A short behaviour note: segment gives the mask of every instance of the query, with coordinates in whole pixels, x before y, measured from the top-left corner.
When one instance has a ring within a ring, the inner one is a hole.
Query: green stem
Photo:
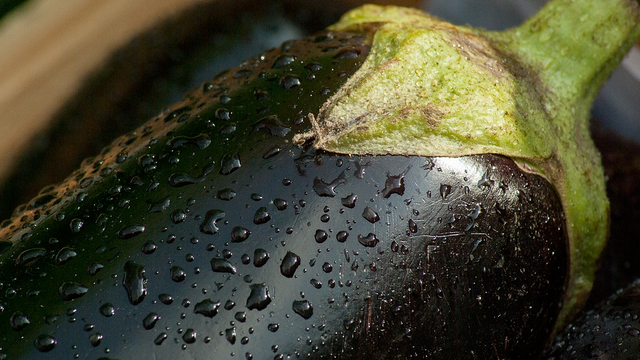
[[[543,82],[551,88],[561,101],[578,102],[590,107],[591,103],[597,92],[634,43],[640,33],[640,16],[638,10],[638,2],[634,0],[555,0],[550,2],[539,12],[520,26],[503,33],[510,41],[508,47],[516,52],[524,62],[542,70],[541,75]],[[589,38],[593,41],[583,41]]]

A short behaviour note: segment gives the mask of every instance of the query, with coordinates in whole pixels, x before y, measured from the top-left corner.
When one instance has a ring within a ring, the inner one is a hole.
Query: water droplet
[[[321,179],[316,177],[313,182],[313,188],[316,193],[320,196],[329,197],[334,197],[336,194],[335,190],[338,185],[346,183],[346,177],[343,171],[338,177],[329,183],[328,183]]]
[[[235,326],[231,328],[227,328],[225,331],[225,337],[227,341],[231,344],[235,344],[237,335]]]
[[[99,346],[103,338],[103,334],[97,332],[92,334],[89,337],[90,342],[93,347],[95,347]]]
[[[74,249],[67,247],[63,247],[57,253],[55,258],[56,264],[61,265],[66,263],[72,259],[77,256],[77,254]]]
[[[295,313],[296,313],[305,319],[309,319],[313,314],[313,308],[311,304],[308,300],[297,300],[293,302],[292,307]]]
[[[322,287],[322,282],[316,279],[312,279],[311,278],[310,283],[314,288],[319,289]]]
[[[238,311],[240,312],[236,312],[236,315],[235,313],[234,318],[238,321],[242,323],[246,322],[246,312],[242,311]]]
[[[314,238],[317,243],[322,243],[327,240],[328,236],[328,235],[325,230],[317,229],[315,233]]]
[[[186,220],[187,216],[186,212],[182,209],[176,209],[170,214],[170,218],[172,222],[172,223],[177,224],[184,222]]]
[[[287,54],[281,54],[274,62],[272,68],[274,69],[284,67],[289,65],[294,62],[297,58],[296,56]]]
[[[406,172],[399,175],[393,176],[387,175],[387,178],[385,182],[385,187],[382,191],[383,198],[389,198],[393,194],[404,195],[405,189],[404,179]]]
[[[379,216],[373,209],[368,206],[363,210],[362,216],[371,223],[374,223],[380,220]]]
[[[43,248],[35,248],[27,250],[20,253],[16,259],[16,265],[22,265],[29,266],[33,264],[45,255],[46,255],[46,250]]]
[[[19,331],[23,329],[29,325],[30,321],[27,316],[23,313],[19,311],[18,311],[14,313],[13,313],[10,319],[10,323],[11,327],[14,331]]]
[[[273,201],[277,209],[281,211],[286,209],[288,205],[287,201],[283,199],[279,198],[278,198]]]
[[[292,129],[286,126],[278,119],[277,115],[269,115],[269,116],[262,118],[255,123],[254,122],[253,131],[255,132],[261,130],[265,131],[271,135],[282,137],[286,136]]]
[[[417,233],[418,229],[417,223],[412,219],[409,219],[408,223],[409,231],[412,233]]]
[[[44,334],[40,334],[35,340],[34,344],[36,349],[41,352],[47,352],[53,350],[57,343],[57,340],[52,336]]]
[[[338,51],[338,53],[333,57],[336,59],[354,59],[360,56],[362,52],[362,49],[358,48],[345,48],[347,49],[342,49]]]
[[[70,228],[72,232],[76,233],[80,232],[84,224],[82,220],[77,218],[75,218],[71,220],[70,224]]]
[[[188,174],[184,173],[175,173],[170,175],[168,179],[168,183],[173,187],[182,187],[198,183],[204,180],[204,178],[195,178]]]
[[[163,304],[168,305],[172,304],[174,300],[172,296],[168,294],[164,293],[163,293],[159,295],[159,299]]]
[[[168,337],[168,335],[164,332],[162,333],[161,333],[154,339],[154,343],[157,345],[161,345]]]
[[[337,241],[341,242],[345,242],[347,239],[349,235],[348,232],[344,231],[340,231],[336,236]]]
[[[72,282],[64,282],[59,288],[59,292],[61,297],[63,301],[69,301],[80,297],[86,294],[88,290],[88,288],[78,283]]]
[[[184,342],[190,344],[194,343],[196,341],[197,333],[194,329],[193,329],[190,328],[186,330],[182,337]]]
[[[206,149],[211,143],[209,136],[205,134],[201,134],[194,137],[189,137],[181,136],[175,137],[167,142],[167,145],[172,149],[177,149],[182,147],[186,145],[193,145],[197,146],[201,150]]]
[[[254,284],[250,285],[251,292],[247,300],[246,305],[248,309],[253,310],[251,309],[263,310],[271,301],[271,300],[267,286],[263,283],[259,284]]]
[[[224,121],[229,121],[231,118],[231,113],[228,109],[224,108],[218,108],[217,110],[216,108],[215,115],[217,119]]]
[[[450,194],[452,190],[452,187],[449,185],[445,184],[441,184],[440,187],[440,194],[442,199],[445,200]]]
[[[132,305],[137,305],[144,299],[147,294],[145,270],[144,266],[135,263],[131,261],[127,261],[124,266],[124,277],[122,283],[127,293],[129,301]]]
[[[269,325],[268,323],[267,329],[271,332],[277,332],[279,328],[280,325],[276,323],[270,323]]]
[[[151,254],[156,251],[157,247],[157,245],[152,241],[147,241],[142,245],[141,250],[143,253],[148,255]]]
[[[273,157],[280,153],[282,150],[283,149],[279,146],[274,146],[262,155],[263,159],[268,159]]]
[[[219,191],[218,191],[217,195],[218,199],[226,201],[230,201],[231,200],[236,196],[236,192],[232,189],[228,188],[226,188]]]
[[[222,162],[221,171],[220,169],[220,174],[224,175],[228,175],[235,171],[241,167],[241,162],[237,154],[235,154],[231,156],[225,156],[225,157]]]
[[[170,268],[171,279],[176,282],[180,282],[184,281],[186,277],[186,273],[185,270],[178,266],[174,266]]]
[[[218,312],[221,305],[221,301],[213,301],[210,299],[206,299],[199,302],[194,306],[194,313],[202,315],[209,318],[213,318]]]
[[[140,234],[145,231],[145,226],[141,225],[134,225],[130,226],[126,226],[121,229],[118,233],[118,237],[121,239],[129,239],[139,235]]]
[[[235,274],[237,270],[236,269],[229,261],[223,258],[221,258],[217,257],[210,260],[211,266],[213,271],[216,272]]]
[[[328,273],[332,272],[333,267],[332,266],[330,263],[326,262],[322,265],[323,272]]]
[[[299,256],[292,252],[288,251],[283,260],[280,266],[280,270],[282,275],[289,278],[293,277],[294,274],[301,262],[301,260]]]
[[[160,318],[158,314],[154,312],[150,312],[143,320],[143,327],[147,330],[148,330],[152,329]]]
[[[341,198],[341,204],[344,206],[348,208],[353,208],[355,207],[358,196],[352,193],[352,194],[345,196],[347,197]]]
[[[263,224],[267,222],[271,219],[271,216],[268,211],[266,207],[260,207],[256,212],[254,216],[254,224]]]
[[[95,262],[91,262],[93,263],[90,263],[87,269],[87,272],[91,275],[93,276],[97,274],[104,266],[103,264]]]
[[[166,211],[170,205],[171,201],[169,197],[167,197],[157,202],[154,202],[150,203],[149,208],[149,212],[154,212],[152,213]]]
[[[358,235],[358,242],[364,246],[369,247],[374,247],[378,244],[379,240],[375,234],[371,233],[369,233],[366,237],[361,235]]]
[[[235,243],[242,242],[246,240],[250,236],[251,232],[247,229],[243,227],[239,226],[235,226],[237,227],[234,227],[231,233],[231,241]]]
[[[280,86],[284,88],[285,89],[291,89],[300,85],[301,85],[301,82],[300,77],[294,74],[287,74],[280,79]]]
[[[259,248],[254,250],[254,258],[253,262],[254,266],[259,267],[263,267],[261,266],[265,265],[269,258],[269,254],[266,250]]]
[[[209,210],[206,214],[204,219],[200,226],[200,232],[207,234],[213,234],[218,233],[219,229],[217,225],[217,222],[225,217],[225,211],[214,209],[216,210]]]
[[[115,315],[115,307],[110,303],[104,303],[104,304],[100,306],[99,311],[102,315],[106,317],[110,317]]]

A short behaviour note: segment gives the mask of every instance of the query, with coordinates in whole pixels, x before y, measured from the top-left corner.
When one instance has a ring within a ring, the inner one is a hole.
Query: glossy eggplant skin
[[[553,327],[564,292],[568,269],[566,224],[557,192],[544,178],[521,171],[512,160],[491,154],[447,159],[403,156],[354,156],[331,154],[291,144],[292,135],[309,129],[307,114],[317,113],[322,104],[359,67],[368,51],[366,36],[327,32],[302,40],[287,43],[215,78],[136,132],[121,138],[58,186],[45,189],[24,212],[3,224],[0,263],[0,358],[15,359],[129,358],[144,359],[308,358],[315,359],[531,358],[539,355]]]
[[[546,358],[550,360],[569,359],[640,359],[640,280],[636,280],[626,288],[618,290],[615,294],[592,309],[580,315],[557,336],[555,341],[550,347]]]

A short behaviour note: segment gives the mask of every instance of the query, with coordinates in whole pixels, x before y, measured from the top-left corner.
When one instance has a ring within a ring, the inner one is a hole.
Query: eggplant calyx
[[[520,27],[502,32],[494,32],[453,25],[413,9],[367,5],[346,14],[332,29],[364,33],[372,39],[371,51],[363,65],[323,106],[313,120],[312,129],[294,140],[302,142],[313,138],[315,148],[343,154],[383,154],[457,157],[467,155],[494,153],[512,158],[543,174],[559,192],[567,219],[571,267],[564,304],[557,326],[561,326],[584,302],[591,288],[598,258],[606,241],[609,219],[604,175],[599,156],[588,131],[589,112],[596,92],[640,34],[640,21],[637,2],[625,0],[553,0],[535,16]]]

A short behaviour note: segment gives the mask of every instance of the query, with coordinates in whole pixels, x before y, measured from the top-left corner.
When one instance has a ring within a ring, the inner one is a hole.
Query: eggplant
[[[576,20],[577,10],[596,9],[590,1],[556,0],[517,30],[495,33],[450,25],[417,11],[403,8],[367,6],[349,13],[328,30],[301,40],[287,42],[215,77],[134,132],[121,137],[57,185],[47,187],[22,210],[0,225],[0,359],[120,358],[343,358],[534,358],[541,355],[552,334],[581,305],[591,285],[596,259],[603,245],[608,217],[602,169],[585,127],[589,106],[598,86],[639,34],[637,3],[619,0]],[[620,43],[613,47],[601,42],[564,49],[576,42],[566,27]],[[612,31],[600,31],[613,15],[618,20]],[[547,45],[550,62],[538,52]],[[565,74],[567,64],[580,72]],[[543,41],[551,31],[557,41]]]
[[[559,359],[634,359],[640,357],[640,345],[638,320],[640,316],[640,280],[636,280],[627,287],[618,291],[593,309],[585,312],[571,322],[556,338],[550,347],[546,356],[548,360]]]

